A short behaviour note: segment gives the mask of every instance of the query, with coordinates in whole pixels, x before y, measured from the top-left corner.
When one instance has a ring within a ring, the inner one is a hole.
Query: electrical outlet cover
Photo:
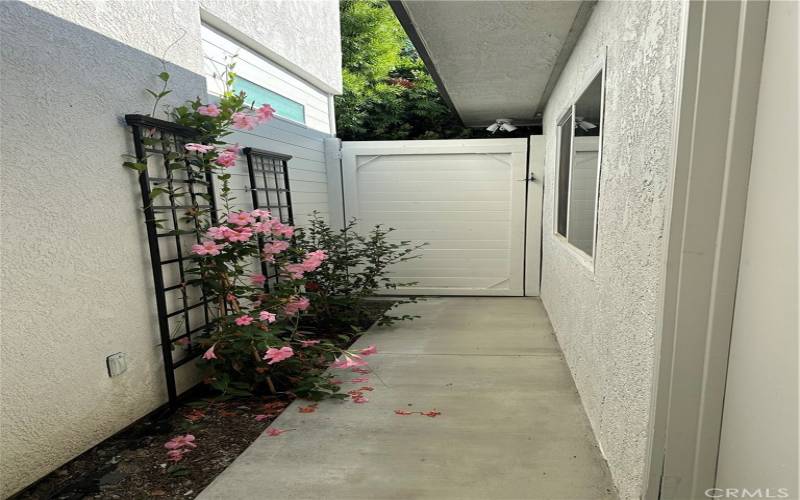
[[[127,361],[125,353],[120,352],[111,355],[107,357],[107,364],[108,372],[110,377],[114,377],[119,375],[123,373],[127,370]]]

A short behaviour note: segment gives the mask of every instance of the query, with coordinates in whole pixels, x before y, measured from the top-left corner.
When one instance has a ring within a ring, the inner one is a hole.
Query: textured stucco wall
[[[327,92],[339,94],[342,90],[340,29],[339,20],[339,5],[337,0],[199,0],[207,21],[214,25],[221,20],[226,26],[217,26],[243,42],[252,41],[252,49],[258,51],[265,48],[268,53],[263,54],[276,62],[284,64],[291,70]]]
[[[554,91],[544,114],[544,129],[547,145],[543,224],[542,297],[573,375],[596,435],[603,450],[622,498],[638,498],[642,487],[654,360],[657,302],[661,276],[666,200],[670,176],[671,131],[674,118],[681,4],[677,2],[600,2],[596,7]],[[556,121],[591,77],[590,72],[607,45],[605,110],[595,271],[581,263],[565,244],[554,236],[553,221],[556,137]]]
[[[100,3],[58,13],[95,31],[17,2],[0,2],[2,71],[0,86],[2,166],[2,464],[0,468],[3,498],[159,406],[166,399],[155,318],[151,276],[135,174],[121,167],[121,154],[132,152],[128,130],[120,120],[126,112],[149,112],[150,100],[142,89],[156,88],[161,64],[152,54],[159,53],[176,38],[171,17],[158,16],[154,3],[143,3],[140,9],[125,9],[128,15]],[[169,68],[174,78],[172,102],[205,94],[205,78],[178,66]],[[188,35],[167,57],[194,69],[200,63]],[[121,350],[128,355],[129,370],[120,376],[108,378],[105,357]],[[140,46],[146,53],[97,33],[101,31]],[[184,387],[191,380],[191,365],[178,371]],[[57,13],[68,3],[48,3]]]
[[[2,313],[0,424],[0,497],[6,497],[164,403],[166,398],[155,314],[151,273],[136,175],[121,166],[122,154],[132,152],[130,132],[121,119],[125,113],[149,113],[153,102],[143,89],[158,87],[162,53],[172,43],[180,39],[166,54],[173,92],[166,101],[172,103],[207,95],[200,40],[200,6],[198,1],[72,1],[51,0],[27,3],[0,1],[0,91],[2,174]],[[114,378],[107,377],[106,356],[120,351],[128,354],[128,372]],[[179,387],[185,387],[197,380],[191,363],[178,370]],[[268,10],[251,12],[251,17],[267,25]],[[318,16],[303,7],[297,15]]]

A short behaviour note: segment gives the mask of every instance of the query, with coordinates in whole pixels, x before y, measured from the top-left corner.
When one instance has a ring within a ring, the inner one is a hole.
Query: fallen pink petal
[[[295,429],[285,429],[271,428],[273,427],[266,429],[265,433],[269,436],[273,437],[278,436],[286,432],[288,432],[293,430]]]
[[[371,345],[366,348],[359,351],[360,354],[366,356],[374,354],[378,353],[377,352],[376,346],[372,345]]]

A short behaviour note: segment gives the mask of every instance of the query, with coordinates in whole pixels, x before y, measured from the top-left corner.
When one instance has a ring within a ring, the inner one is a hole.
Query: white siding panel
[[[241,77],[281,95],[302,104],[305,109],[306,125],[310,128],[328,133],[333,129],[330,120],[328,94],[313,86],[274,63],[213,29],[203,25],[201,33],[204,58],[204,70],[208,83],[209,93],[220,94],[223,86],[217,76],[225,70],[225,60],[235,56],[236,64],[235,73]]]
[[[284,120],[274,119],[250,131],[237,131],[225,138],[230,143],[238,143],[242,148],[249,147],[292,156],[288,163],[293,212],[296,226],[306,224],[311,213],[317,210],[326,220],[329,214],[327,173],[324,161],[324,141],[330,135]],[[250,183],[246,159],[242,154],[235,165],[228,171],[231,175],[230,185],[236,198],[234,205],[242,207],[251,207]]]
[[[238,131],[225,138],[228,142],[258,149],[292,156],[288,164],[293,211],[296,225],[307,224],[309,214],[316,211],[327,218],[329,214],[328,199],[328,176],[325,163],[324,142],[330,135],[331,126],[328,108],[329,99],[327,94],[244,46],[210,28],[203,26],[201,35],[204,58],[204,68],[212,101],[222,90],[221,83],[215,75],[223,72],[225,59],[236,55],[236,73],[241,77],[304,105],[306,125],[278,117],[251,131]],[[240,157],[237,165],[230,170],[232,177],[230,181],[236,205],[250,207],[251,201],[250,184],[245,157]]]

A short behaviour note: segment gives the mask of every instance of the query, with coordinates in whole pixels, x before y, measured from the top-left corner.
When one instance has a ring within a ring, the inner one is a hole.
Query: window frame
[[[604,48],[603,54],[595,64],[590,67],[577,90],[570,99],[570,103],[559,116],[555,124],[556,143],[554,196],[553,213],[553,234],[570,253],[594,274],[597,256],[598,240],[598,218],[600,195],[600,186],[605,128],[604,117],[605,112],[606,68],[606,57]],[[569,241],[569,212],[572,187],[574,162],[575,116],[575,104],[598,76],[600,76],[600,114],[597,167],[595,183],[594,216],[592,224],[593,229],[592,240],[592,255],[587,253]],[[561,162],[562,128],[568,120],[572,122],[572,129],[570,133],[569,164],[568,168],[569,178],[566,190],[565,236],[559,232],[559,207],[562,195],[560,191],[561,171]]]

